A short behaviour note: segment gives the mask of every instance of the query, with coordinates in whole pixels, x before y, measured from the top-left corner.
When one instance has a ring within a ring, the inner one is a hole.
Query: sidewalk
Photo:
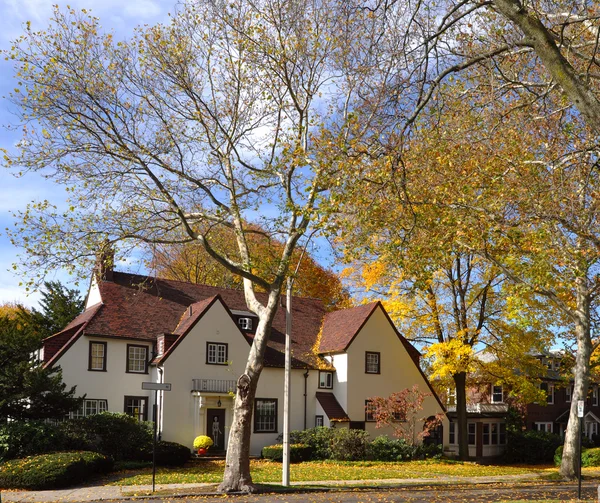
[[[4,491],[0,494],[2,503],[51,503],[58,502],[63,503],[86,502],[108,500],[130,500],[148,496],[152,494],[152,485],[143,485],[141,486],[93,486],[60,490],[38,491]],[[537,473],[506,476],[470,477],[470,478],[451,476],[435,478],[417,479],[394,479],[372,480],[291,482],[291,491],[299,492],[305,489],[314,490],[338,490],[348,487],[378,488],[465,484],[519,483],[538,480],[543,476]],[[210,495],[216,494],[217,483],[199,483],[197,484],[157,484],[154,497]],[[281,485],[276,482],[269,485]]]

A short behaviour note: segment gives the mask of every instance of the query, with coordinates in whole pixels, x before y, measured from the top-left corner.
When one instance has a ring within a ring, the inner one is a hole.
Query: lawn
[[[374,461],[364,462],[314,461],[291,465],[291,481],[354,480],[398,479],[440,478],[448,476],[465,477],[515,475],[530,473],[548,473],[556,468],[524,466],[487,466],[466,462],[428,460],[396,463]],[[162,484],[181,483],[216,483],[222,480],[224,461],[209,461],[190,464],[182,468],[158,468],[156,482]],[[253,481],[257,483],[280,482],[282,464],[263,460],[251,460],[251,470]],[[151,484],[151,468],[135,472],[120,472],[120,478],[111,480],[111,485],[140,485]]]

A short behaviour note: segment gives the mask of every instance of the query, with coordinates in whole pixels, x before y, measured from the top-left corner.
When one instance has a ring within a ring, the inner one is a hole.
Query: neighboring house
[[[497,456],[503,452],[506,444],[506,418],[510,404],[509,391],[502,386],[488,383],[467,390],[468,439],[470,456],[477,457]],[[526,429],[553,433],[563,436],[566,429],[570,411],[573,383],[567,384],[559,373],[562,357],[561,353],[548,353],[535,355],[548,370],[539,387],[547,393],[546,403],[529,403],[524,406],[524,421]],[[600,409],[598,385],[592,383],[585,407],[584,426],[584,435],[590,439],[600,432]],[[458,453],[458,442],[456,422],[457,416],[453,392],[448,392],[447,409],[450,422],[449,427],[448,450],[453,453]]]
[[[142,381],[171,383],[172,390],[158,393],[157,409],[160,438],[191,446],[196,435],[207,434],[214,438],[217,450],[227,446],[237,380],[244,370],[258,318],[247,309],[242,291],[171,281],[107,270],[93,276],[85,311],[60,332],[44,340],[42,358],[47,366],[60,365],[67,386],[77,385],[77,393],[86,395],[83,408],[74,415],[83,416],[104,411],[125,412],[142,420],[153,419],[154,392],[142,390]],[[445,411],[419,367],[419,353],[397,331],[380,302],[329,313],[326,312],[321,301],[315,299],[293,298],[291,429],[303,429],[321,425],[366,429],[373,437],[386,431],[377,429],[366,406],[371,395],[385,396],[416,384],[423,390],[433,393],[425,400],[423,416],[430,417]],[[280,308],[275,317],[255,400],[250,454],[259,454],[263,446],[276,443],[282,431],[285,309]]]

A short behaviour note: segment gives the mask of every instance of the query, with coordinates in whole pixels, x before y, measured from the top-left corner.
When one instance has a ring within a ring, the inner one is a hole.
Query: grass
[[[301,482],[329,480],[347,481],[358,480],[439,478],[448,476],[463,477],[516,475],[528,473],[547,473],[555,468],[523,466],[487,466],[466,462],[427,460],[423,461],[403,462],[398,463],[369,461],[363,462],[313,461],[291,465],[291,480]],[[222,480],[224,461],[209,461],[187,465],[182,468],[161,468],[157,470],[157,483],[163,484],[184,483],[216,483]],[[280,482],[282,464],[263,460],[251,460],[251,470],[253,481],[258,483]],[[119,478],[111,481],[111,485],[142,485],[151,484],[151,468],[135,472],[121,472]]]

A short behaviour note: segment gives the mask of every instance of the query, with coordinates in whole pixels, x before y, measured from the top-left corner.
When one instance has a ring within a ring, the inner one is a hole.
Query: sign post
[[[585,404],[584,400],[578,400],[577,407],[577,414],[580,422],[579,435],[579,458],[578,481],[578,498],[580,501],[581,497],[582,463],[582,442],[584,422],[584,408]]]
[[[155,397],[153,407],[153,454],[152,458],[153,462],[152,479],[152,492],[155,493],[156,464],[157,429],[158,417],[158,410],[157,406],[158,398],[158,391],[171,391],[171,383],[142,382],[142,390],[155,390]]]

